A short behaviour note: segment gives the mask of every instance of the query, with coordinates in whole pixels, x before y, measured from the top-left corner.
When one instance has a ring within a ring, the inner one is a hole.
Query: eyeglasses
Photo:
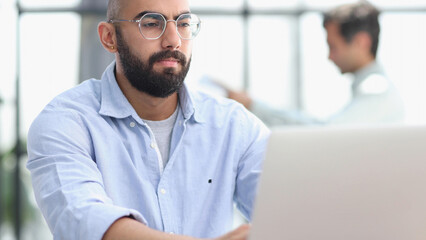
[[[175,22],[177,32],[180,38],[186,40],[190,40],[196,37],[200,30],[201,25],[201,21],[197,15],[191,13],[185,14],[180,15],[176,20],[166,20],[162,14],[156,13],[146,13],[138,20],[133,20],[113,19],[108,21],[109,23],[124,22],[131,22],[138,23],[139,27],[139,31],[144,38],[149,40],[153,40],[157,39],[161,37],[165,31],[168,22]]]

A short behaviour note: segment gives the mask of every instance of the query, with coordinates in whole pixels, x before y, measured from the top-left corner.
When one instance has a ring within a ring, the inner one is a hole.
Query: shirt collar
[[[184,86],[180,89],[179,94],[179,99],[181,106],[182,112],[186,120],[190,119],[192,116],[196,122],[201,123],[205,122],[205,119],[201,113],[200,102],[195,100],[195,96],[191,94],[188,88],[184,82]]]
[[[114,60],[106,69],[102,76],[101,83],[102,88],[101,95],[101,106],[99,112],[99,114],[116,118],[125,118],[132,115],[134,119],[140,119],[136,112],[127,99],[119,87],[115,75],[115,69],[116,63]],[[184,118],[189,120],[192,116],[195,121],[200,123],[204,122],[204,118],[200,114],[200,110],[197,111],[197,105],[193,98],[185,83],[179,92],[179,98],[182,111]]]
[[[135,111],[124,95],[119,87],[115,77],[115,60],[106,68],[102,76],[101,83],[101,107],[99,111],[99,114],[108,116],[116,118],[125,118],[131,115],[137,115]]]

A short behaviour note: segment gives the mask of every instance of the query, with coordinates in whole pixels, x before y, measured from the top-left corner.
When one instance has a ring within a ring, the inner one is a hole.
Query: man
[[[376,61],[376,55],[379,42],[380,27],[378,19],[379,11],[366,1],[360,1],[356,3],[343,5],[325,13],[323,25],[327,33],[327,42],[329,46],[329,59],[333,61],[342,73],[352,73],[354,77],[352,85],[352,98],[348,105],[325,121],[325,123],[336,124],[365,124],[398,123],[403,121],[404,117],[403,103],[394,86],[386,77],[383,70]],[[228,90],[229,97],[240,102],[244,105],[269,125],[292,124],[308,124],[321,122],[300,113],[273,109],[261,103],[250,98],[247,94]]]
[[[191,62],[192,40],[198,33],[200,26],[199,18],[191,13],[186,0],[110,0],[108,6],[108,21],[100,23],[98,29],[100,40],[104,48],[115,55],[115,60],[105,71],[101,80],[91,79],[60,95],[47,105],[31,126],[28,138],[28,164],[37,201],[46,219],[55,239],[201,239],[246,239],[249,227],[245,225],[228,233],[232,224],[234,201],[246,218],[250,219],[263,155],[269,131],[259,120],[235,102],[189,91],[183,82]]]
[[[403,103],[394,86],[385,75],[384,71],[376,61],[376,57],[379,41],[380,26],[378,20],[379,12],[376,8],[366,1],[360,1],[356,3],[344,5],[338,7],[325,14],[323,24],[327,34],[327,42],[329,46],[329,59],[333,61],[342,73],[353,73],[354,77],[352,85],[352,101],[340,112],[334,115],[330,120],[331,123],[392,123],[403,122],[404,116]]]

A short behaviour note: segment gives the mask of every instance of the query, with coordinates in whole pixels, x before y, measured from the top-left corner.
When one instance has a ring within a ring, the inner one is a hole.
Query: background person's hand
[[[228,89],[227,90],[228,98],[232,99],[240,103],[245,106],[248,110],[250,110],[252,102],[252,100],[250,96],[245,92],[238,92]]]

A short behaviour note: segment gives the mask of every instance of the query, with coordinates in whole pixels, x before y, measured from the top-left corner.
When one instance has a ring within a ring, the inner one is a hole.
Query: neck
[[[360,59],[358,66],[355,70],[354,72],[358,71],[364,68],[369,65],[376,60],[375,59],[372,55],[367,55],[369,56],[366,56]]]
[[[145,93],[141,92],[132,86],[128,80],[121,71],[117,67],[116,72],[116,76],[117,82],[121,90],[129,102],[135,110],[139,117],[146,120],[155,121],[165,120],[173,114],[176,109],[178,102],[178,94],[174,93],[168,97],[164,98],[160,98],[151,96]]]

